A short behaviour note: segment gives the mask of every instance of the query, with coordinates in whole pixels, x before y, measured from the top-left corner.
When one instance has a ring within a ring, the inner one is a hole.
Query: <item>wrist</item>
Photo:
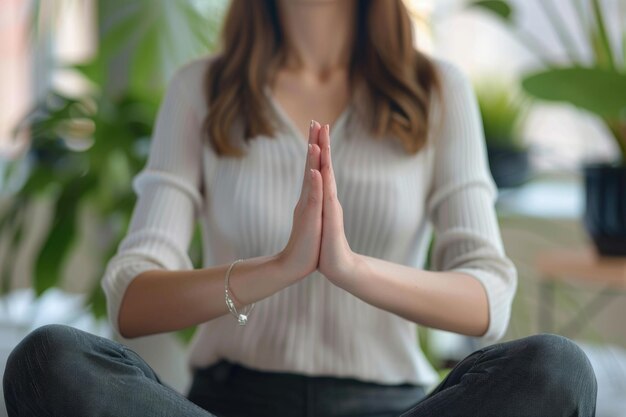
[[[275,291],[268,290],[268,287],[275,287],[282,288],[292,284],[296,281],[292,273],[283,266],[283,260],[279,254],[243,259],[241,263],[235,265],[229,278],[229,283],[231,294],[236,300],[240,306],[244,306],[266,297],[274,293]]]
[[[363,282],[368,267],[366,258],[365,256],[351,251],[350,254],[341,265],[341,267],[333,274],[334,276],[329,278],[334,284],[347,291],[352,293],[355,289],[359,282]]]
[[[310,271],[308,271],[300,265],[294,263],[291,256],[284,250],[273,256],[272,263],[273,267],[280,276],[287,276],[287,279],[291,282],[296,282],[302,279],[308,275],[316,269],[315,267]]]

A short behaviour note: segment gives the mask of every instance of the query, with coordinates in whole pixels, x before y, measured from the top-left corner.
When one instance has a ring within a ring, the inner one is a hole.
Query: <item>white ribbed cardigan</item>
[[[483,339],[494,342],[505,333],[517,280],[515,267],[504,253],[494,208],[495,188],[486,163],[484,139],[478,108],[470,83],[455,65],[440,59],[434,61],[443,83],[442,101],[432,100],[432,121],[427,145],[416,156],[405,153],[396,141],[373,139],[360,122],[353,101],[330,129],[339,198],[344,212],[345,232],[352,251],[422,269],[433,229],[436,237],[432,260],[432,269],[462,271],[478,279],[488,291],[490,325]],[[211,59],[207,57],[185,65],[173,77],[158,115],[147,165],[132,181],[138,197],[128,232],[108,265],[103,280],[111,323],[117,331],[118,309],[129,282],[141,272],[154,269],[182,270],[192,268],[187,251],[196,220],[202,223],[204,266],[230,263],[236,259],[275,254],[286,245],[292,225],[292,213],[300,191],[307,146],[304,138],[266,88],[279,128],[274,138],[259,136],[245,145],[246,158],[220,158],[202,141],[201,123],[207,111],[202,91],[202,76]],[[241,327],[229,313],[201,325],[191,346],[190,365],[201,368],[224,358],[256,369],[354,378],[386,384],[409,383],[431,385],[437,377],[418,346],[416,324],[368,304],[330,283],[318,272],[258,302],[246,326]],[[205,302],[224,302],[222,298]]]

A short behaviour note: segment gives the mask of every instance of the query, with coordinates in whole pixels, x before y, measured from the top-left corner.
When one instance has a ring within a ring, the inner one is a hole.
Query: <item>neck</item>
[[[356,4],[354,0],[280,0],[280,7],[281,20],[287,41],[287,49],[285,67],[290,70],[316,74],[321,78],[335,71],[347,69],[354,40],[356,11]]]

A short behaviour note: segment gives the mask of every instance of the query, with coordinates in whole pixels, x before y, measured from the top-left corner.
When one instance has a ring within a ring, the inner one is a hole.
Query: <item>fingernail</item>
[[[310,128],[312,129],[314,125],[314,121],[315,120],[311,119],[310,124]]]
[[[315,173],[313,169],[310,169],[310,174],[312,178],[314,177]]]
[[[308,148],[310,152],[312,149],[312,144],[308,144]]]
[[[327,124],[326,123],[325,128],[326,132],[329,133],[329,125]]]

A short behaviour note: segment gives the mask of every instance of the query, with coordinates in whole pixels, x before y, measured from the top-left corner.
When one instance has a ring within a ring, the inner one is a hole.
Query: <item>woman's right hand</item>
[[[322,221],[322,208],[323,198],[322,179],[320,171],[320,149],[318,139],[321,126],[318,122],[312,121],[309,130],[308,149],[303,180],[300,197],[294,210],[291,234],[287,244],[279,256],[282,266],[297,276],[304,277],[316,270],[318,265],[321,241]]]

